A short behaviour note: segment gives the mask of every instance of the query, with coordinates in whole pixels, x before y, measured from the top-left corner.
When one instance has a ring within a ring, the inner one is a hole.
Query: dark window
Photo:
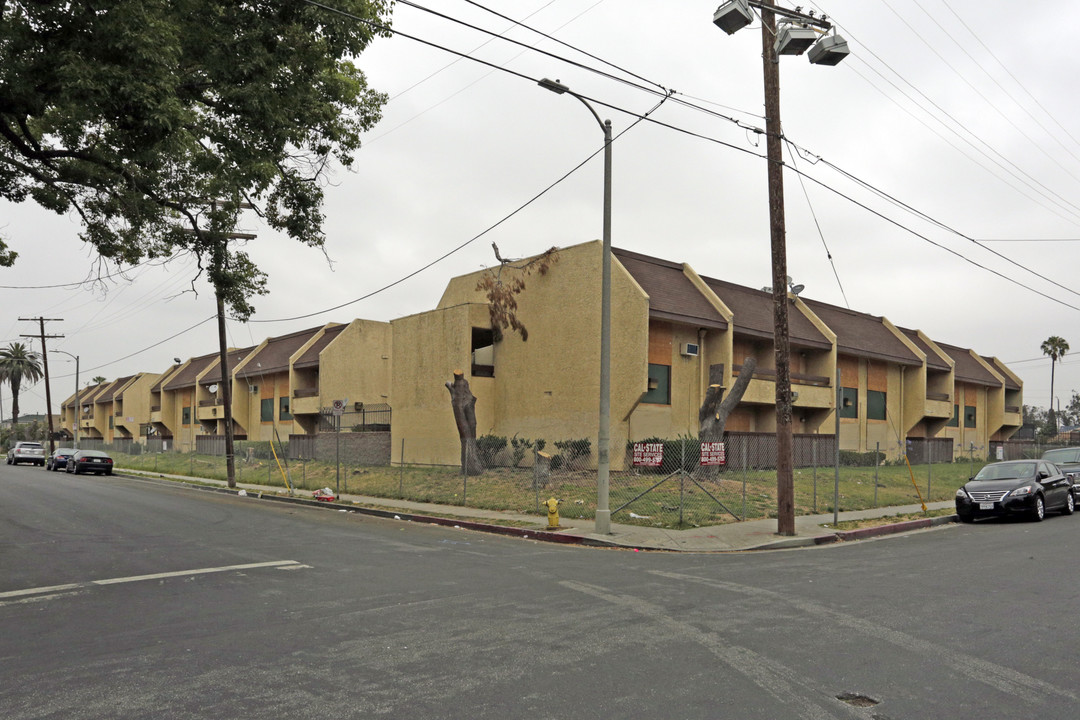
[[[841,388],[841,397],[840,418],[858,418],[858,388]]]
[[[108,419],[109,420],[108,425],[109,429],[113,429],[114,427],[114,416],[110,415]]]
[[[976,408],[972,406],[965,406],[964,419],[964,428],[976,428]]]
[[[279,419],[283,421],[294,419],[290,412],[290,398],[286,396],[279,399]]]
[[[670,405],[670,375],[671,369],[670,365],[648,364],[648,390],[642,399],[642,403]]]
[[[952,416],[947,423],[947,427],[959,427],[959,406],[954,403]]]
[[[471,374],[475,377],[494,377],[495,370],[494,365],[494,333],[491,329],[477,328],[472,328],[471,349]]]
[[[274,398],[266,398],[261,400],[261,409],[260,418],[261,422],[273,422],[274,418]]]
[[[182,410],[182,425],[191,425],[191,407],[184,407]]]
[[[886,420],[887,412],[887,396],[886,392],[867,390],[867,418],[873,420]]]

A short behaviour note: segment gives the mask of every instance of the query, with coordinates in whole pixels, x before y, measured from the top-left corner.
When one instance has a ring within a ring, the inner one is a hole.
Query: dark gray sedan
[[[107,475],[111,475],[113,470],[113,459],[104,452],[96,450],[77,450],[66,463],[66,472],[76,474],[91,472]]]
[[[955,501],[957,513],[962,522],[971,522],[980,517],[1024,515],[1035,521],[1042,521],[1047,511],[1058,511],[1069,516],[1075,511],[1075,499],[1071,480],[1052,463],[1042,460],[1020,460],[988,464],[973,478],[957,491]]]

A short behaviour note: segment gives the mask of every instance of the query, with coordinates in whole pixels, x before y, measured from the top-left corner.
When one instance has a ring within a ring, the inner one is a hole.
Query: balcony
[[[307,387],[305,388],[297,388],[293,389],[292,396],[294,398],[305,398],[318,397],[319,391],[317,387]]]

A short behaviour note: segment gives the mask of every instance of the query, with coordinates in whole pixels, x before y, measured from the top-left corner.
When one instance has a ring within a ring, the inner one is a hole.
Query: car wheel
[[[1035,499],[1035,505],[1031,512],[1031,521],[1039,522],[1043,520],[1045,516],[1045,504],[1042,495],[1037,495]]]
[[[1065,506],[1062,511],[1062,515],[1072,515],[1075,510],[1075,499],[1071,491],[1067,494]]]
[[[104,475],[109,476],[113,475],[112,470],[106,470],[105,472],[104,470]]]

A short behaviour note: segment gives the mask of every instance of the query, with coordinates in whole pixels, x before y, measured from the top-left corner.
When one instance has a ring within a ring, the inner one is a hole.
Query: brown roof
[[[186,366],[164,385],[161,389],[168,391],[190,387],[194,387],[197,377],[216,360],[218,354],[210,354],[191,359]]]
[[[135,377],[133,375],[117,379],[97,400],[96,402],[106,402],[114,400],[115,396]]]
[[[717,329],[726,329],[728,325],[726,320],[684,274],[682,265],[672,262],[624,250],[612,248],[612,253],[649,296],[649,317]]]
[[[922,362],[884,323],[882,318],[849,310],[817,301],[804,300],[810,308],[837,336],[838,351],[846,354],[881,360],[902,365],[922,366]]]
[[[249,359],[244,368],[237,372],[237,377],[253,377],[265,374],[288,371],[290,357],[294,354],[316,334],[323,326],[318,327],[292,333],[288,335],[268,339],[262,347],[255,351],[255,355]]]
[[[772,341],[774,334],[774,306],[772,293],[755,289],[708,277],[703,279],[733,313],[733,323],[737,334],[743,334]],[[788,316],[790,344],[794,347],[802,347],[820,349],[831,349],[831,343],[807,317],[790,305]]]
[[[1001,387],[1003,383],[972,356],[969,350],[935,341],[938,346],[955,361],[955,379],[971,383],[997,387]]]
[[[220,367],[219,354],[215,354],[213,360],[213,364],[202,379],[199,382],[200,385],[205,386],[220,384],[222,377],[222,373]],[[255,349],[252,347],[240,349],[231,349],[227,351],[227,362],[230,369],[234,368]]]
[[[936,370],[948,371],[952,368],[918,335],[917,331],[901,328],[897,328],[921,350],[927,355],[926,364],[928,368]]]
[[[1022,389],[1020,385],[1013,380],[1009,374],[1005,372],[1001,372],[1001,374],[1004,379],[1004,384],[1007,389],[1014,390],[1018,390]],[[993,357],[981,356],[985,362],[997,368],[998,364]]]
[[[344,325],[339,325],[327,329],[303,354],[294,364],[294,368],[299,368],[318,367],[319,363],[319,354],[348,326]]]

